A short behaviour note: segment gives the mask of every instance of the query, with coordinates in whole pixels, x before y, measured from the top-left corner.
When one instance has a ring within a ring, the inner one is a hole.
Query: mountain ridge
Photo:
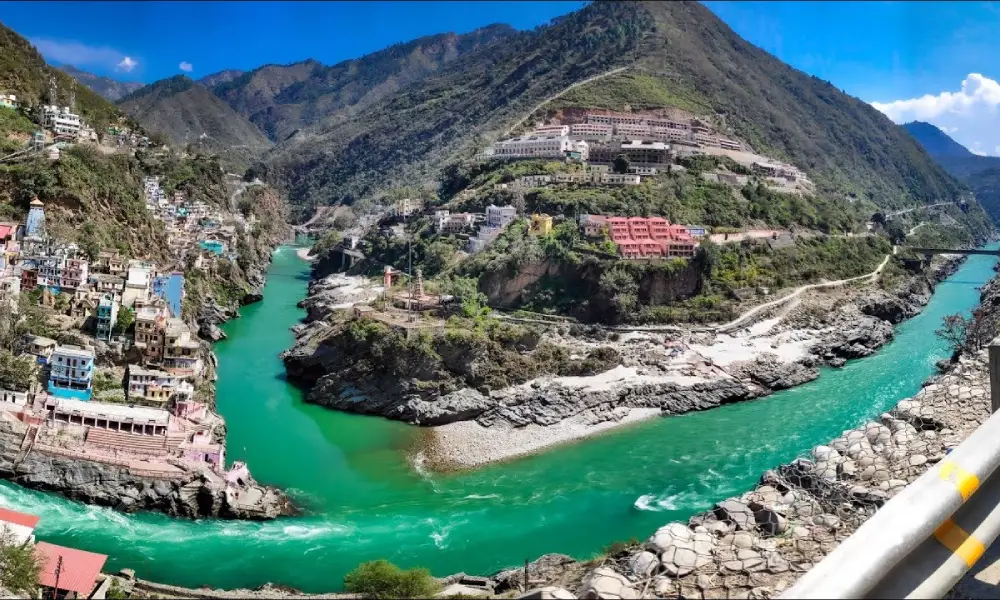
[[[203,86],[183,75],[176,75],[141,88],[122,98],[117,105],[152,131],[162,132],[176,145],[194,144],[200,148],[219,154],[227,168],[241,170],[270,146],[270,142],[254,125],[246,120]]]
[[[57,68],[68,74],[93,91],[113,103],[126,95],[147,85],[140,82],[125,82],[87,72],[70,65],[62,65]]]
[[[358,105],[367,105],[435,71],[444,65],[474,50],[508,38],[516,31],[508,25],[493,24],[462,34],[442,33],[395,44],[375,52],[327,66],[312,58],[285,65],[267,64],[215,86],[212,91],[239,113],[256,125],[273,141],[283,140],[295,131],[317,123],[343,109]]]
[[[802,167],[825,194],[882,207],[957,198],[962,186],[945,172],[904,131],[865,102],[845,95],[832,85],[793,68],[741,38],[705,7],[693,2],[652,3],[595,2],[531,31],[517,32],[502,43],[461,56],[434,73],[367,106],[354,106],[280,141],[253,167],[257,173],[288,190],[292,198],[309,207],[325,202],[350,203],[406,179],[434,180],[442,166],[478,151],[543,100],[580,81],[620,67],[629,67],[643,74],[638,88],[653,86],[677,104],[703,106],[708,117],[720,121],[755,148]],[[586,86],[576,97],[598,99],[617,76]]]

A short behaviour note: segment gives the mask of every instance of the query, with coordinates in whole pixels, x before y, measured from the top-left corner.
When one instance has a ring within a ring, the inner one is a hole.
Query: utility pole
[[[407,216],[404,212],[404,231],[406,231],[408,244],[408,284],[409,298],[407,306],[408,314],[408,319],[411,323],[414,320],[413,315],[413,304],[414,300],[413,291],[412,266],[412,232],[409,232],[407,226]]]
[[[57,564],[54,572],[55,576],[54,597],[58,599],[59,585],[60,576],[62,568],[63,559],[60,554],[57,559]]]

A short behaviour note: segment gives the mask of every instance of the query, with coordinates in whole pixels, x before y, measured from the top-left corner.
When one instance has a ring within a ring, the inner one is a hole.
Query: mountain
[[[976,155],[956,142],[940,129],[929,123],[914,121],[902,126],[921,146],[951,174],[970,186],[979,202],[995,224],[1000,225],[1000,157]]]
[[[65,65],[58,68],[106,99],[113,102],[128,94],[133,92],[145,86],[145,84],[138,82],[122,82],[106,77],[100,76],[80,70],[70,65]]]
[[[199,79],[198,83],[210,89],[216,86],[230,81],[244,74],[244,71],[233,69],[228,69],[205,76]]]
[[[28,41],[12,30],[0,24],[0,92],[15,94],[20,102],[29,105],[52,102],[48,97],[51,77],[56,79],[59,104],[68,104],[71,85],[73,78],[59,69],[49,66],[39,52]],[[110,102],[85,86],[76,86],[76,106],[83,119],[98,131],[103,131],[109,123],[117,121],[126,115]]]
[[[215,86],[212,90],[234,109],[255,124],[274,141],[282,140],[297,130],[335,115],[343,109],[354,106],[366,106],[415,81],[419,80],[466,55],[512,37],[516,31],[505,25],[492,25],[464,34],[444,33],[394,45],[375,53],[329,66],[310,60],[288,65],[267,65]]]
[[[120,99],[119,106],[152,131],[165,133],[174,144],[185,145],[193,143],[209,151],[219,153],[227,168],[244,169],[250,160],[258,156],[270,146],[270,142],[257,128],[202,86],[181,74],[152,84]]]
[[[596,2],[532,31],[514,33],[497,43],[453,60],[432,74],[366,107],[355,106],[281,141],[254,170],[289,190],[292,200],[305,204],[351,202],[395,183],[433,180],[446,163],[471,155],[570,86],[620,68],[629,68],[580,87],[548,106],[577,107],[675,106],[704,115],[750,143],[758,151],[792,163],[806,171],[827,199],[859,199],[871,207],[905,205],[957,197],[961,188],[899,127],[866,103],[843,93],[830,84],[795,69],[741,38],[706,8],[697,2]]]

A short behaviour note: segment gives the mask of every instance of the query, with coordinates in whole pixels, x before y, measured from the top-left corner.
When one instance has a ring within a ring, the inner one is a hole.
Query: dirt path
[[[737,328],[748,320],[766,310],[782,304],[798,297],[804,292],[813,289],[838,286],[865,279],[874,280],[882,271],[892,256],[896,253],[897,247],[894,246],[892,254],[886,256],[873,272],[860,276],[828,282],[804,285],[797,288],[787,295],[753,308],[744,313],[735,320],[720,326],[716,330],[721,333]]]
[[[575,88],[623,71],[630,68],[628,65],[611,70],[572,84],[556,94],[547,98],[534,107],[504,133],[503,137],[509,136],[511,132],[522,124],[532,115],[540,109],[546,104],[560,97]]]

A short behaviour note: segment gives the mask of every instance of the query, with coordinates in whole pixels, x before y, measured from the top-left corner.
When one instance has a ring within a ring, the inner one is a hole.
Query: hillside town
[[[620,185],[639,185],[641,178],[657,176],[660,172],[685,169],[678,160],[688,157],[703,155],[727,157],[746,169],[746,174],[723,172],[706,173],[711,177],[731,180],[733,184],[745,183],[748,174],[758,175],[770,185],[785,191],[810,192],[813,186],[803,172],[797,168],[755,153],[743,142],[720,134],[703,120],[692,117],[672,119],[653,114],[590,111],[579,117],[552,123],[539,123],[526,135],[497,141],[480,155],[480,160],[504,160],[542,158],[576,161],[588,165],[587,174],[524,177],[518,183],[526,188],[557,183],[594,183]],[[609,172],[618,156],[626,156],[629,165],[626,173],[613,174]]]
[[[100,251],[96,257],[89,256],[76,244],[54,239],[47,231],[44,203],[34,199],[24,223],[0,223],[0,301],[13,317],[23,307],[42,307],[58,334],[53,338],[28,334],[17,342],[23,353],[32,357],[36,375],[22,387],[0,390],[0,419],[27,424],[21,456],[33,452],[123,466],[133,473],[169,479],[194,470],[226,487],[234,503],[252,511],[259,500],[259,490],[243,488],[250,479],[245,466],[238,460],[226,471],[223,420],[214,412],[211,388],[201,389],[214,377],[207,348],[183,317],[184,273],[140,259],[126,259],[117,251]],[[187,203],[182,194],[174,194],[168,202],[154,177],[145,181],[147,208],[166,224],[174,261],[206,270],[212,262],[235,259],[226,252],[239,224],[247,224],[203,203]]]

